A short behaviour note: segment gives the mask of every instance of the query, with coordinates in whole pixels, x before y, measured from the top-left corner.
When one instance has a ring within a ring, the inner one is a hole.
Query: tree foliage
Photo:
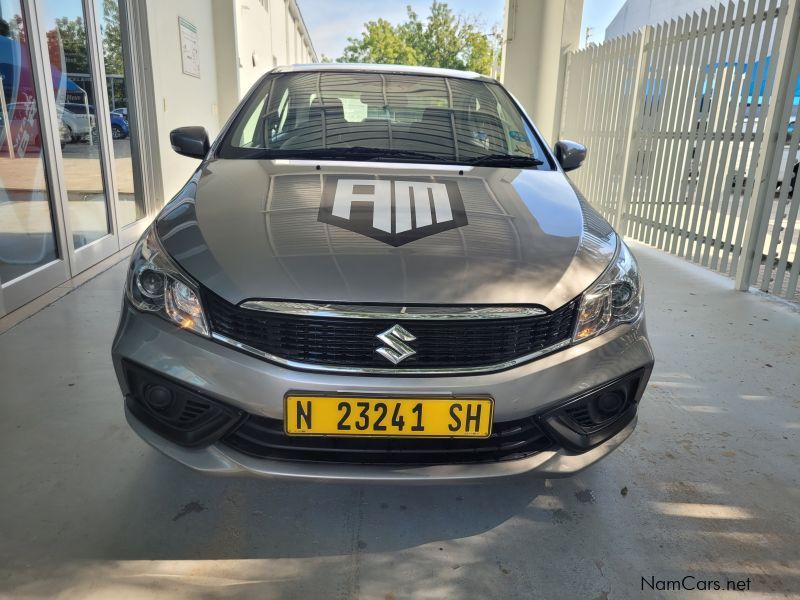
[[[124,75],[124,70],[122,51],[122,44],[119,11],[119,5],[117,0],[103,0],[103,22],[101,25],[106,75]]]
[[[62,69],[67,73],[77,73],[86,74],[90,73],[90,66],[85,27],[82,17],[78,16],[72,19],[65,17],[55,19],[56,28],[47,33],[48,43],[52,53],[60,48],[63,53],[65,63]]]
[[[447,4],[439,0],[433,0],[428,17],[423,21],[411,7],[407,6],[407,20],[395,25],[384,19],[366,22],[360,37],[350,37],[339,62],[358,62],[417,65],[475,71],[484,74],[491,74],[494,65],[499,58],[499,35],[496,29],[489,33],[483,31],[476,18],[454,14]]]

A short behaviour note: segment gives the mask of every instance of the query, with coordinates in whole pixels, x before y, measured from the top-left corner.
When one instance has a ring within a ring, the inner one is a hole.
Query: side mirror
[[[576,169],[581,166],[586,157],[587,150],[586,147],[579,143],[567,140],[562,140],[557,142],[554,149],[556,157],[559,163],[564,171],[570,171]]]
[[[204,127],[200,126],[188,126],[175,129],[170,132],[170,140],[172,148],[176,153],[189,157],[203,159],[209,151],[210,145],[208,135]]]

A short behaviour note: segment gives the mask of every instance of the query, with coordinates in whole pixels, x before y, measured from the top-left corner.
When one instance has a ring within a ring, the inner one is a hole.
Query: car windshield
[[[87,107],[86,105],[77,103],[65,103],[63,106],[66,110],[73,114],[84,115],[88,113],[93,114],[94,111],[92,106]]]
[[[266,78],[240,111],[220,146],[218,156],[222,158],[293,158],[302,159],[402,161],[551,168],[542,145],[504,89],[498,84],[486,81],[443,76],[331,71],[277,74]]]

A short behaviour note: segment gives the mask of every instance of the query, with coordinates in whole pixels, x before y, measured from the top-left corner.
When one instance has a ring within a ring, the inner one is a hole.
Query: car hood
[[[335,162],[236,160],[212,160],[204,163],[184,189],[166,206],[157,220],[157,233],[166,250],[196,281],[233,304],[256,298],[315,301],[408,304],[537,304],[552,310],[568,302],[585,290],[607,267],[616,249],[616,236],[608,223],[589,207],[562,172],[527,169]]]

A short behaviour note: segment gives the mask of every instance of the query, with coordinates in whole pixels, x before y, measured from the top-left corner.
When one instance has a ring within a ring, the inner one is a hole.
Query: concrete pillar
[[[555,143],[559,125],[565,62],[564,51],[578,49],[583,5],[583,0],[506,0],[501,80],[522,104],[548,143]]]

